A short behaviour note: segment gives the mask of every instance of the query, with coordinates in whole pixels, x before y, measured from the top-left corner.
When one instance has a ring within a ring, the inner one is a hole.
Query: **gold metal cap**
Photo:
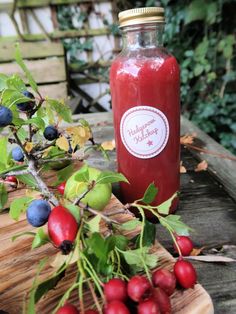
[[[121,27],[139,24],[150,23],[164,23],[164,8],[160,7],[144,7],[142,8],[138,8],[127,10],[120,12],[118,16],[119,20],[120,26]]]

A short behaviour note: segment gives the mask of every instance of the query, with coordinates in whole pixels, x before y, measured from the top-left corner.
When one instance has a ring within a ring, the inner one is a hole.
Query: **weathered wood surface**
[[[66,101],[68,98],[67,86],[67,82],[63,82],[59,83],[46,85],[40,85],[39,88],[40,93],[45,97],[47,97],[57,99],[63,99]],[[31,90],[32,91],[30,87],[29,90]]]
[[[26,59],[40,59],[55,56],[64,56],[64,48],[62,44],[54,42],[43,41],[41,42],[36,43],[38,44],[28,42],[24,43],[20,43],[20,50],[23,58]],[[5,62],[14,61],[15,59],[15,43],[13,42],[0,42],[0,62]]]
[[[182,216],[184,221],[192,227],[195,231],[192,235],[193,240],[197,247],[215,248],[219,249],[226,244],[231,245],[233,252],[236,252],[236,203],[227,193],[222,182],[221,173],[220,168],[228,162],[224,159],[219,159],[219,161],[214,157],[215,161],[219,162],[213,177],[208,171],[196,172],[194,170],[199,161],[186,149],[183,148],[181,156],[184,165],[188,170],[186,174],[181,174],[181,185],[180,206],[178,213]],[[198,271],[199,281],[210,294],[213,300],[216,314],[236,314],[236,268],[235,263],[228,264],[210,263],[194,262]],[[110,140],[114,138],[114,132],[111,113],[93,114],[83,115],[93,127],[95,139],[99,142]],[[111,158],[110,162],[103,161],[98,154],[90,161],[95,167],[116,169],[116,159],[114,151],[110,153]],[[196,132],[198,137],[207,139],[204,144],[206,145],[213,140],[203,133],[191,123],[186,124],[181,124],[181,134]],[[163,245],[172,251],[172,242],[168,234],[158,224],[157,229],[158,238]],[[212,156],[199,154],[197,158],[203,158],[209,162],[210,168],[214,169],[213,163],[211,167]],[[232,186],[236,191],[236,181],[231,181]],[[79,116],[74,116],[75,122],[78,120]],[[232,170],[235,174],[236,163]],[[115,194],[120,195],[117,189]],[[224,148],[217,143],[222,150]],[[213,147],[215,152],[218,148]]]
[[[224,187],[231,196],[236,200],[236,160],[222,159],[210,154],[205,154],[196,150],[192,150],[192,154],[200,159],[206,159],[209,165],[208,170],[221,181]],[[181,123],[182,129],[181,129],[183,134],[188,133],[195,133],[200,141],[201,145],[207,150],[231,157],[236,157],[230,152],[218,143],[192,123],[188,120],[186,118],[182,117]]]
[[[232,250],[235,250],[236,244],[236,206],[235,202],[228,194],[220,182],[211,176],[208,171],[196,173],[194,170],[198,162],[188,150],[183,149],[182,156],[183,163],[187,169],[187,173],[181,175],[181,203],[178,212],[182,217],[185,222],[195,229],[195,233],[191,234],[196,246],[200,247],[204,246],[208,248],[220,248],[223,244],[228,244],[232,246]],[[236,278],[235,263],[227,264],[194,262],[198,272],[199,281],[211,296],[213,300],[216,314],[236,314]],[[111,113],[97,113],[95,114],[83,115],[93,127],[95,140],[99,142],[114,139],[112,119]],[[91,165],[101,168],[116,169],[115,151],[110,152],[111,161],[104,161],[98,153],[89,161]],[[167,248],[172,252],[172,242],[168,234],[158,224],[157,229],[158,240]],[[1,244],[5,255],[9,254],[9,251]],[[26,269],[31,267],[27,256],[26,261]],[[82,116],[74,116],[75,123]],[[191,132],[191,130],[184,129],[182,133]],[[26,248],[19,252],[24,256]],[[29,243],[23,242],[27,248],[30,244],[30,239]],[[13,264],[17,262],[11,255]],[[19,247],[15,241],[15,246],[19,251]],[[119,190],[115,189],[117,196]],[[19,276],[17,280],[23,281]],[[221,163],[224,163],[224,159],[221,159]],[[35,261],[32,256],[32,263]],[[208,155],[203,158],[208,158]],[[192,311],[187,314],[192,314]]]
[[[0,223],[0,232],[2,248],[0,251],[0,276],[1,280],[0,289],[0,309],[6,311],[10,314],[18,314],[22,312],[22,302],[29,290],[36,272],[36,266],[39,259],[48,256],[51,263],[55,257],[57,250],[49,244],[34,251],[30,251],[31,240],[26,238],[21,238],[12,243],[11,237],[17,233],[34,230],[27,223],[23,215],[19,222],[15,223],[10,219],[7,213],[2,213]],[[173,313],[178,314],[214,314],[213,305],[210,297],[200,284],[196,284],[194,289],[189,289],[184,291],[180,290],[176,291],[171,298]],[[48,293],[48,295],[41,300],[37,306],[37,313],[48,314],[52,312],[60,297],[74,279],[75,275],[75,268],[72,266],[65,277],[58,285],[56,289]],[[172,270],[175,260],[158,242],[152,250],[158,253],[160,260],[159,267],[164,267]],[[111,213],[123,205],[113,196],[110,203],[105,210]],[[131,215],[123,214],[113,216],[118,222],[123,222],[134,218]],[[94,306],[93,301],[88,291],[83,298],[87,308]],[[49,266],[43,271],[42,278],[46,278],[49,274],[53,273],[53,268]],[[71,296],[70,301],[79,306],[78,297],[76,290]],[[17,194],[22,194],[23,190],[17,192],[10,193],[11,198],[17,197]],[[52,178],[49,174],[47,178]],[[133,234],[138,234],[138,230]]]
[[[56,58],[58,57],[47,58],[47,59],[27,61],[25,62],[27,66],[31,72],[34,78],[37,83],[49,83],[65,81],[66,79],[65,65],[65,61],[63,57]],[[0,72],[7,75],[16,74],[20,75],[26,81],[26,77],[20,68],[17,63],[4,63],[0,65]]]
[[[98,29],[84,29],[74,30],[72,29],[63,31],[61,30],[56,30],[48,34],[51,40],[59,39],[72,38],[81,37],[100,36],[112,34],[108,28],[100,28]],[[31,41],[41,41],[46,39],[46,38],[45,34],[24,34],[24,39]],[[0,37],[0,42],[14,42],[18,40],[19,40],[18,36],[8,36],[6,37]]]
[[[86,2],[92,2],[92,0],[39,0],[20,0],[18,1],[17,2],[17,7],[20,8],[33,8],[49,6],[54,5],[61,5],[78,4]],[[6,1],[2,0],[0,4],[0,11],[9,11],[12,9],[13,1]],[[96,2],[106,2],[106,0],[96,0]]]

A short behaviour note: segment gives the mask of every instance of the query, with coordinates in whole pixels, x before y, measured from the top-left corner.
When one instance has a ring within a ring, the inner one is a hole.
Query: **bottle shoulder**
[[[119,72],[124,70],[132,73],[135,72],[144,67],[149,69],[151,71],[156,71],[163,67],[171,68],[171,70],[179,72],[179,67],[178,63],[176,59],[172,54],[168,52],[166,48],[162,47],[156,47],[150,49],[144,48],[146,49],[130,50],[123,50],[113,61],[111,67],[111,72]]]

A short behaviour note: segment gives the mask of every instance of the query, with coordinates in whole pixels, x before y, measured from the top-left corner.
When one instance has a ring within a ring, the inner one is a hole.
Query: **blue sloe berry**
[[[16,161],[20,162],[24,161],[24,155],[22,149],[18,146],[16,146],[16,147],[12,149],[12,158]]]
[[[45,224],[47,221],[51,211],[51,209],[50,205],[47,201],[43,200],[33,200],[27,209],[26,213],[27,219],[30,224],[35,227],[39,227]]]
[[[18,109],[22,111],[29,111],[33,109],[31,108],[33,108],[35,104],[35,100],[33,101],[29,101],[17,104]],[[22,94],[26,97],[31,98],[29,99],[34,99],[34,95],[30,92],[26,90],[27,91],[23,91]]]
[[[50,125],[46,127],[43,134],[46,139],[50,141],[57,139],[59,135],[59,133],[56,127],[55,127],[51,125]]]
[[[12,123],[13,117],[12,111],[8,108],[1,105],[0,106],[0,127],[4,127]]]

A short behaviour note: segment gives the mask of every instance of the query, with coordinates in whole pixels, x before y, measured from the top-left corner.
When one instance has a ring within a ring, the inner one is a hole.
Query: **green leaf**
[[[142,225],[141,221],[137,218],[130,220],[126,222],[121,225],[120,226],[121,229],[125,230],[130,231]]]
[[[192,230],[192,229],[185,224],[180,220],[182,218],[178,215],[167,215],[169,216],[160,218],[160,222],[165,228],[170,229],[171,229],[172,232],[175,232],[179,235],[183,235],[187,236],[189,235],[189,231]]]
[[[157,207],[158,209],[158,213],[166,215],[170,214],[169,213],[170,208],[173,200],[177,197],[178,193],[176,191],[170,198],[161,204],[157,206],[159,207]]]
[[[85,165],[82,167],[77,171],[75,177],[74,175],[74,180],[78,182],[88,182],[89,180],[89,174],[88,165]]]
[[[32,243],[31,249],[32,247],[32,249],[37,248],[49,242],[50,242],[48,235],[44,232],[43,228],[39,228],[37,231],[37,232]]]
[[[33,199],[32,197],[28,197],[24,196],[24,197],[14,199],[11,204],[9,214],[12,219],[17,220],[18,220],[21,213],[25,212],[28,206]]]
[[[149,268],[153,268],[157,265],[158,259],[158,257],[156,253],[149,253],[150,248],[148,247],[144,247],[136,249],[125,251],[119,250],[123,255],[125,260],[127,264],[131,266],[132,268],[135,267],[137,271],[139,271],[143,270],[143,261]]]
[[[19,180],[20,181],[25,184],[31,187],[37,188],[38,186],[37,182],[34,177],[30,174],[26,174],[22,175],[18,175],[16,176]]]
[[[7,203],[8,197],[7,191],[5,185],[2,183],[0,183],[0,211],[4,209],[5,204]]]
[[[203,0],[193,0],[186,9],[185,14],[185,24],[188,24],[194,21],[199,20],[203,20],[206,18],[207,10],[207,5],[205,1]]]
[[[114,172],[112,171],[105,171],[101,172],[99,176],[98,176],[96,180],[96,184],[114,183],[117,182],[127,182],[128,184],[128,181],[123,174]]]
[[[47,108],[48,106],[52,108],[64,121],[68,122],[72,122],[72,118],[71,111],[70,107],[66,105],[63,101],[59,101],[54,99],[47,98],[46,100],[46,104]]]
[[[104,238],[98,233],[96,232],[97,233],[93,233],[86,241],[90,250],[97,256],[97,258],[103,261],[106,261],[107,257],[106,246]]]
[[[12,242],[13,242],[20,237],[25,236],[34,236],[37,234],[34,232],[22,232],[20,233],[19,233],[15,235],[11,238]]]
[[[86,127],[90,127],[90,126],[87,120],[86,120],[82,118],[78,120],[80,121],[79,122],[82,126]]]
[[[66,207],[75,218],[78,223],[80,220],[80,209],[77,205],[71,204],[66,204]]]
[[[118,235],[114,236],[115,238],[115,247],[121,250],[125,250],[127,247],[129,242],[128,238],[122,235]]]
[[[44,130],[45,128],[45,123],[43,119],[39,117],[35,117],[24,121],[25,122],[23,123],[27,125],[32,124],[38,127],[39,129]]]
[[[154,183],[151,183],[146,190],[143,197],[140,201],[146,204],[149,204],[153,202],[158,192],[158,190]]]
[[[16,44],[15,57],[16,61],[21,68],[24,72],[32,89],[37,93],[38,93],[38,88],[36,83],[32,76],[30,71],[29,70],[26,66],[22,58],[19,46],[19,44]]]
[[[7,137],[1,137],[0,140],[0,146],[1,158],[0,171],[2,171],[6,169],[8,162],[8,154],[7,149],[8,141]]]
[[[100,229],[100,225],[101,217],[100,215],[96,215],[96,216],[92,218],[92,219],[87,222],[87,224],[89,228],[90,232],[95,233],[95,232],[99,233]]]
[[[2,93],[2,104],[7,107],[11,109],[13,111],[18,111],[18,110],[16,106],[18,104],[29,101],[31,101],[33,100],[29,98],[24,96],[22,93],[16,90],[10,89],[5,89]]]
[[[7,79],[6,83],[8,88],[8,89],[15,90],[19,91],[21,93],[27,89],[23,80],[16,74],[13,75]]]
[[[207,9],[207,14],[206,18],[207,22],[211,25],[211,24],[215,23],[217,15],[217,3],[213,2],[212,2],[208,4]]]
[[[7,83],[6,82],[8,78],[8,76],[4,74],[0,73],[0,92],[4,90],[6,87],[7,89]]]
[[[195,76],[199,76],[204,70],[204,66],[201,64],[196,64],[196,66],[194,68],[194,74]]]
[[[68,166],[64,167],[64,168],[57,171],[57,180],[54,185],[56,186],[61,183],[68,180],[71,175],[72,175],[74,171],[74,167],[73,164],[69,164]]]
[[[145,221],[144,229],[143,240],[143,245],[148,247],[154,244],[156,237],[156,225],[146,220]]]

